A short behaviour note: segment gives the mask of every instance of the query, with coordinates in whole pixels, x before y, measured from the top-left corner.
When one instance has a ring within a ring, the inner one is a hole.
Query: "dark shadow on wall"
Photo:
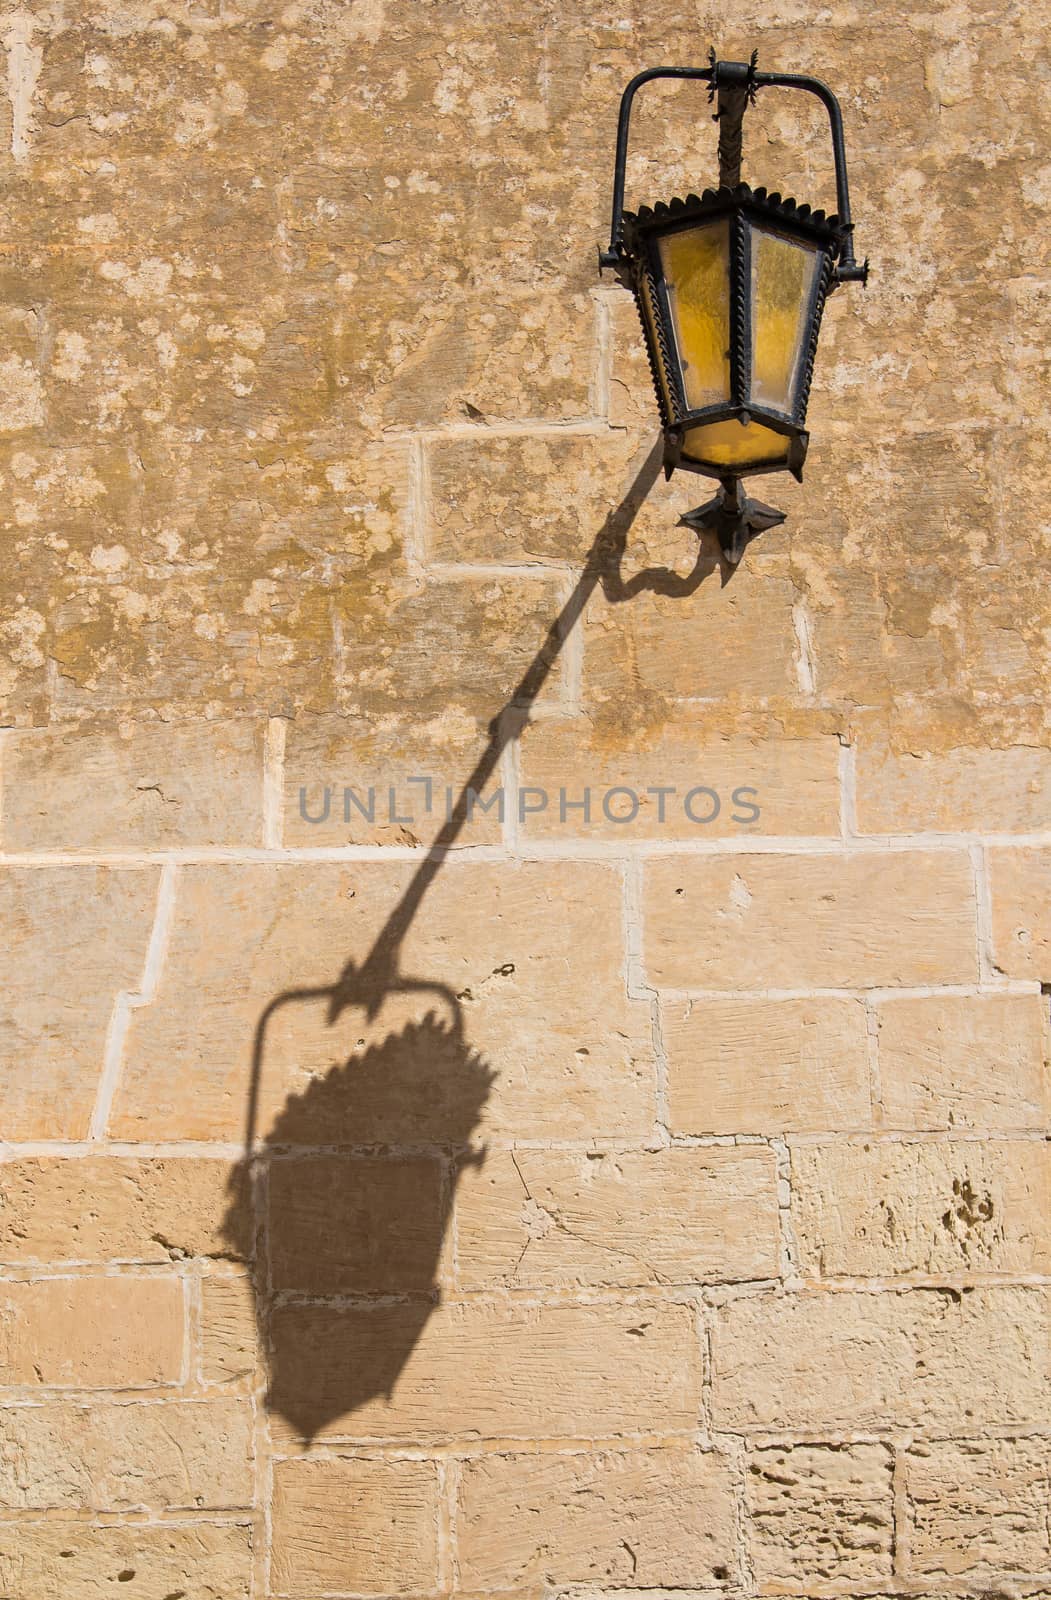
[[[437,1273],[457,1182],[465,1167],[485,1160],[472,1144],[494,1077],[465,1038],[462,1006],[447,986],[400,972],[400,948],[426,893],[471,813],[471,795],[482,795],[508,743],[522,736],[532,706],[596,588],[616,604],[645,591],[686,598],[722,566],[715,546],[702,543],[692,570],[684,577],[664,568],[647,568],[626,580],[621,573],[629,530],[661,467],[661,441],[655,443],[628,491],[597,533],[577,584],[506,705],[490,724],[490,737],[452,810],[363,963],[348,962],[329,982],[287,989],[272,998],[260,1015],[254,1038],[244,1157],[232,1175],[224,1235],[236,1253],[251,1261],[259,1338],[268,1368],[267,1407],[307,1441],[338,1419],[390,1395],[439,1299]],[[318,1025],[327,1029],[373,1021],[387,1000],[428,996],[424,1019],[409,1021],[375,1043],[354,1039],[346,1060],[287,1101],[262,1143],[257,1143],[258,1106],[270,1023],[288,1006],[319,1007]],[[380,1422],[363,1427],[366,1436],[384,1431]]]

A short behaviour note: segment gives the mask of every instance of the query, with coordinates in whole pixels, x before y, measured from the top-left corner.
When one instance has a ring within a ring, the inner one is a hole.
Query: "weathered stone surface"
[[[135,989],[140,981],[155,910],[159,871],[145,868],[115,869],[50,865],[30,868],[5,867],[0,874],[0,918],[6,931],[5,1015],[0,1025],[0,1053],[3,1063],[3,1136],[8,1139],[83,1137],[87,1132],[102,1070],[107,1027],[118,992]]]
[[[1022,747],[1003,749],[959,749],[933,755],[925,752],[896,754],[885,747],[862,743],[857,756],[856,806],[859,829],[864,833],[893,834],[930,831],[1039,832],[1051,829],[1051,750]]]
[[[444,562],[580,562],[616,500],[632,449],[632,441],[608,429],[594,434],[560,434],[461,438],[434,444],[429,455],[433,506],[428,543],[431,557]]]
[[[752,1451],[748,1459],[747,1506],[753,1529],[752,1549],[757,1579],[775,1589],[828,1581],[873,1583],[891,1578],[894,1541],[893,1496],[893,1458],[888,1448],[873,1443],[834,1447],[822,1445],[770,1446]]]
[[[0,1503],[7,1512],[56,1509],[114,1512],[135,1510],[220,1509],[251,1506],[253,1495],[251,1411],[245,1400],[212,1400],[204,1402],[165,1401],[114,1405],[25,1405],[0,1409]]]
[[[407,445],[365,440],[338,428],[317,427],[288,451],[286,438],[221,439],[229,413],[221,408],[205,441],[171,430],[152,440],[143,464],[148,489],[143,506],[146,571],[154,570],[164,560],[185,576],[207,573],[237,576],[244,596],[242,628],[280,608],[281,577],[338,593],[343,584],[379,584],[404,574],[410,467]],[[210,328],[212,350],[225,361],[235,365],[261,333],[258,323],[238,316],[232,327],[220,320]],[[215,629],[223,626],[223,615],[208,613]],[[204,639],[213,629],[197,628]]]
[[[958,428],[903,435],[900,426],[889,427],[885,441],[872,440],[862,457],[850,451],[850,436],[872,425],[845,414],[842,448],[810,453],[805,491],[786,484],[779,504],[791,514],[808,518],[806,549],[799,551],[797,569],[808,608],[816,690],[834,703],[885,709],[898,751],[924,750],[931,727],[924,707],[940,698],[948,715],[932,746],[942,751],[964,744],[1003,746],[1029,741],[995,733],[985,718],[1006,704],[1038,703],[1038,681],[1046,666],[1047,600],[1025,577],[1024,521],[1000,510],[1001,467]],[[969,336],[977,343],[989,304],[982,292],[966,294],[959,321],[938,332],[947,345]],[[856,380],[863,385],[872,366],[851,360]],[[927,530],[922,556],[915,545],[917,517]],[[879,521],[879,555],[865,531]],[[870,711],[864,719],[871,735],[880,720]],[[1046,745],[1046,728],[1035,742]]]
[[[718,1427],[883,1428],[890,1426],[961,1430],[1037,1421],[1046,1414],[1050,1389],[1047,1338],[1049,1311],[1046,1289],[990,1288],[960,1293],[953,1290],[916,1290],[892,1294],[849,1292],[749,1296],[729,1302],[719,1314],[714,1333],[714,1402]]]
[[[181,573],[170,578],[147,575],[132,586],[120,583],[79,588],[54,611],[54,638],[49,653],[57,665],[54,715],[64,721],[114,718],[126,711],[142,716],[156,709],[170,719],[238,709],[246,698],[279,715],[336,710],[338,694],[331,586],[304,576],[299,569],[269,577],[260,597],[253,580],[207,579]]]
[[[272,1590],[278,1596],[312,1596],[320,1592],[389,1593],[432,1590],[437,1585],[438,1480],[436,1463],[425,1461],[384,1462],[372,1460],[333,1459],[322,1461],[282,1461],[275,1470]]]
[[[367,582],[348,582],[333,602],[338,641],[339,710],[345,715],[379,718],[402,714],[411,703],[413,718],[445,716],[491,718],[504,709],[539,652],[548,649],[548,633],[561,608],[561,593],[553,577],[512,574],[405,579],[382,590]],[[556,663],[541,698],[557,702],[561,692],[563,668]]]
[[[7,850],[103,850],[156,849],[176,846],[261,845],[263,724],[247,721],[220,724],[140,725],[113,732],[33,731],[8,737],[4,750],[5,799],[2,842]]]
[[[866,1020],[863,1004],[851,999],[821,998],[810,1000],[722,1000],[666,1001],[662,1006],[662,1033],[668,1060],[668,1087],[671,1127],[678,1134],[766,1133],[866,1128],[871,1118]]]
[[[777,1275],[779,1258],[776,1166],[769,1149],[677,1149],[646,1153],[577,1153],[528,1150],[490,1152],[483,1166],[465,1176],[456,1208],[457,1280],[462,1288],[624,1284],[685,1283]]]
[[[631,842],[638,838],[699,840],[750,835],[839,835],[839,745],[835,739],[711,739],[703,715],[675,719],[647,742],[640,739],[629,748],[593,727],[545,719],[526,732],[521,760],[521,786],[543,791],[544,799],[530,794],[523,835],[552,839],[601,838]]]
[[[458,1519],[461,1581],[482,1592],[535,1584],[583,1583],[633,1588],[708,1588],[737,1575],[736,1528],[732,1472],[726,1457],[682,1448],[633,1453],[499,1455],[467,1461],[462,1470]]]
[[[182,1591],[204,1600],[248,1600],[251,1571],[251,1533],[248,1527],[232,1524],[213,1525],[203,1522],[168,1527],[143,1525],[96,1526],[83,1522],[24,1522],[0,1525],[0,1585],[11,1600],[36,1600],[45,1595],[62,1595],[64,1600],[102,1600],[116,1591],[125,1600],[149,1600]]]
[[[802,1271],[817,1276],[887,1276],[899,1273],[1047,1273],[1051,1262],[1048,1228],[1051,1217],[1051,1156],[1045,1143],[1016,1140],[963,1141],[948,1143],[845,1143],[797,1147],[792,1150],[793,1215]]]
[[[774,696],[796,701],[800,693],[792,610],[795,597],[792,585],[777,572],[759,563],[738,570],[731,583],[720,588],[718,557],[704,545],[698,554],[692,534],[681,556],[680,576],[689,574],[691,563],[698,562],[695,583],[682,579],[685,593],[639,592],[629,605],[611,604],[604,598],[595,598],[586,614],[583,638],[585,659],[585,707],[595,717],[621,727],[668,719],[679,701],[728,701],[750,706]]]
[[[393,719],[377,723],[354,717],[321,717],[291,721],[287,727],[284,796],[284,843],[293,847],[355,844],[430,845],[454,812],[462,791],[491,746],[488,725],[450,709],[417,726]],[[475,798],[467,802],[465,821],[455,840],[460,845],[497,844],[502,835],[501,812],[514,814],[515,795],[496,796],[502,785],[499,770],[488,780],[474,785]]]
[[[700,1355],[692,1307],[673,1305],[587,1305],[445,1304],[430,1313],[409,1303],[369,1307],[280,1306],[270,1321],[277,1361],[271,1387],[272,1424],[279,1433],[323,1431],[328,1437],[410,1439],[487,1438],[579,1438],[695,1428],[700,1400]]]
[[[590,8],[552,0],[298,2],[87,1],[5,7],[0,18],[0,711],[5,849],[69,851],[81,864],[6,874],[6,1070],[0,1086],[0,1339],[11,1450],[1,1447],[0,1592],[13,1600],[281,1596],[615,1592],[1007,1590],[1046,1600],[1048,1329],[1043,1182],[1051,887],[1046,866],[1051,601],[1043,396],[1050,380],[1045,16],[1012,0],[883,9],[745,0],[715,31],[722,56],[826,77],[843,101],[859,253],[873,256],[872,282],[830,298],[815,369],[805,483],[767,478],[752,491],[788,513],[731,571],[679,518],[713,489],[688,473],[661,482],[654,397],[631,295],[597,274],[621,87],[702,24],[669,0]],[[424,895],[408,887],[445,809],[421,814],[413,772],[458,790],[526,672],[542,702],[490,780],[555,790],[518,828],[477,811]],[[701,84],[663,83],[638,96],[627,168],[628,205],[701,189],[714,173],[717,136]],[[764,90],[745,124],[744,177],[818,206],[834,202],[827,120],[809,97]],[[604,787],[700,783],[720,792],[719,818],[663,832],[648,796],[635,828],[557,810],[588,779]],[[754,1137],[790,1144],[801,1268],[865,1276],[773,1291],[773,1156]],[[88,852],[192,852],[143,981],[158,874],[100,871]],[[377,788],[377,816],[308,822],[327,784]],[[842,815],[901,849],[838,844],[842,745],[857,753]],[[257,1184],[238,1159],[258,1042]],[[990,841],[991,931],[978,855],[945,847],[945,829]],[[112,1093],[120,1155],[84,1153]],[[726,1456],[693,1450],[712,1426],[746,1435]],[[672,856],[725,831],[746,853]],[[752,782],[760,816],[733,823],[732,788]],[[901,1288],[889,1274],[919,1272],[944,1289]],[[357,975],[404,891],[390,940]],[[999,970],[1035,991],[994,994]]]
[[[133,1014],[126,1065],[110,1128],[117,1138],[238,1138],[242,1128],[256,1028],[269,1006],[262,1037],[260,1135],[280,1116],[286,1142],[314,1144],[465,1144],[474,1128],[521,1137],[640,1133],[649,1130],[656,1109],[648,1008],[624,998],[620,872],[598,863],[516,865],[447,862],[405,939],[401,970],[428,985],[419,999],[390,1000],[370,1024],[356,1002],[332,1020],[326,987],[335,984],[349,958],[362,963],[411,878],[405,865],[324,863],[185,868],[169,953],[156,1004]],[[450,1013],[452,996],[462,1009],[462,1033]]]
[[[954,1440],[914,1446],[905,1456],[906,1532],[911,1568],[916,1573],[953,1577],[990,1569],[1045,1571],[1049,1555],[1047,1508],[1049,1485],[1049,1458],[1046,1438],[993,1440]]]
[[[44,1279],[33,1282],[9,1282],[0,1287],[0,1381],[6,1386],[77,1388],[127,1388],[176,1383],[180,1376],[183,1353],[183,1286],[171,1278],[124,1276]]]
[[[875,853],[849,856],[758,855],[728,859],[666,858],[647,863],[645,894],[647,972],[655,985],[683,989],[774,986],[779,988],[973,982],[977,975],[974,889],[969,860],[960,852]]]
[[[611,347],[609,393],[609,416],[613,425],[644,431],[658,429],[657,405],[637,308],[633,296],[610,291],[605,298],[609,318]]]
[[[888,997],[877,1003],[878,1045],[883,1122],[889,1127],[909,1129],[976,1128],[1045,1128],[1048,1120],[1047,1011],[1041,995]]]
[[[1010,976],[1051,983],[1051,851],[1036,849],[994,849],[989,852],[992,906],[993,958],[998,969]]]
[[[201,1286],[201,1376],[205,1384],[222,1384],[249,1378],[254,1374],[259,1362],[258,1336],[251,1283],[245,1274],[204,1277]]]
[[[225,1211],[231,1200],[231,1170],[226,1161],[186,1158],[155,1159],[116,1157],[86,1157],[74,1160],[40,1156],[0,1164],[0,1261],[7,1263],[105,1262],[112,1259],[154,1263],[189,1256],[231,1254],[231,1247],[220,1231]]]

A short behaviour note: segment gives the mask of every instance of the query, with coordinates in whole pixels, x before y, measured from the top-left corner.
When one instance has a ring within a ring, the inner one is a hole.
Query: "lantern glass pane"
[[[751,234],[752,398],[755,403],[791,416],[794,407],[820,252],[784,237],[753,228]]]
[[[729,222],[723,220],[700,227],[688,228],[666,235],[659,240],[660,257],[687,406],[691,411],[724,401],[730,397],[729,250]]]
[[[683,442],[683,453],[691,459],[699,460],[718,468],[746,467],[768,462],[773,465],[786,463],[790,444],[789,438],[754,421],[743,425],[735,419],[698,426],[686,432]]]

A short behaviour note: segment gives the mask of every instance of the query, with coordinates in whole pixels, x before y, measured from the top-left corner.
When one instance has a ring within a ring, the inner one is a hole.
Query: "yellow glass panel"
[[[815,274],[818,266],[818,252],[777,235],[753,229],[751,235],[752,347],[752,399],[758,404],[785,413],[792,413]]]
[[[764,462],[776,464],[786,462],[790,443],[789,438],[753,421],[744,425],[732,419],[693,428],[686,433],[682,448],[684,456],[718,467],[744,467]]]
[[[688,408],[695,410],[730,398],[729,326],[729,223],[725,220],[701,227],[684,229],[664,236],[658,244]]]

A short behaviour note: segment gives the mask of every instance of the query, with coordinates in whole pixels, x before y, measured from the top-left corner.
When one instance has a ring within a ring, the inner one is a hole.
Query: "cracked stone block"
[[[17,733],[5,742],[5,796],[2,837],[7,850],[147,850],[182,846],[261,845],[262,836],[263,723],[249,720],[222,724],[142,724],[115,731],[54,730]]]
[[[776,1162],[770,1149],[678,1149],[641,1153],[529,1151],[490,1151],[483,1166],[465,1175],[456,1208],[457,1280],[465,1288],[686,1283],[776,1276],[779,1266]]]
[[[35,1157],[8,1161],[3,1165],[0,1210],[0,1261],[12,1264],[109,1261],[160,1262],[197,1256],[230,1255],[232,1246],[222,1233],[223,1216],[232,1199],[236,1176],[227,1160],[174,1158],[88,1157],[72,1160],[55,1157]]]

